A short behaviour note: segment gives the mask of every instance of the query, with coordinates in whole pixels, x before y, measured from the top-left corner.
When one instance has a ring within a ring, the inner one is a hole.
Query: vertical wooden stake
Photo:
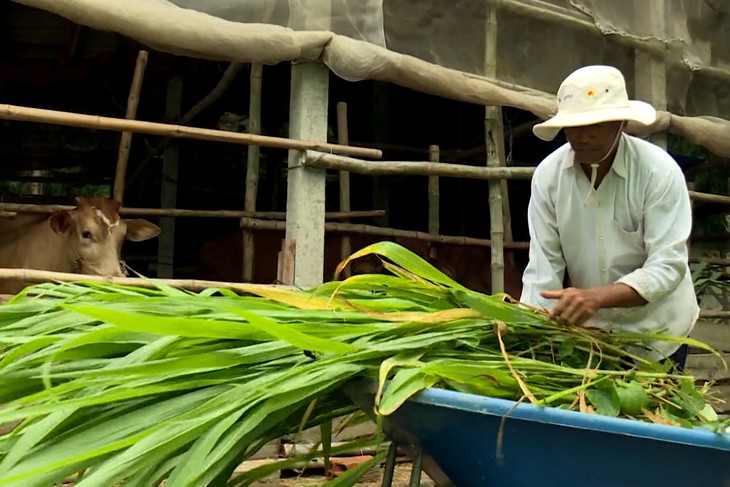
[[[262,76],[263,68],[261,64],[252,64],[250,74],[249,133],[257,135],[261,133],[261,110]],[[245,192],[244,211],[255,211],[256,207],[259,172],[260,154],[260,147],[256,145],[249,145],[247,151],[247,168],[245,184]],[[243,282],[252,282],[253,276],[255,245],[254,240],[254,232],[249,229],[243,229]]]
[[[179,175],[179,147],[177,143],[173,143],[164,150],[163,157],[160,202],[160,208],[175,208],[177,204],[177,182]],[[158,238],[158,267],[157,278],[172,278],[174,274],[174,248],[176,220],[173,216],[160,217],[161,234]],[[181,114],[182,94],[183,86],[181,77],[177,76],[168,81],[165,119],[169,121],[179,120]]]
[[[502,195],[502,180],[490,180],[488,183],[489,193],[491,247],[491,294],[504,293],[504,215]],[[501,107],[488,106],[485,111],[485,128],[487,159],[487,166],[496,167],[506,165],[504,158],[504,140]],[[496,9],[488,8],[486,16],[487,20],[485,28],[485,74],[492,77],[496,77],[497,49],[497,22]]]
[[[337,108],[338,143],[342,145],[349,145],[349,139],[347,113],[347,104],[344,102],[338,102]],[[349,212],[351,207],[350,202],[350,174],[346,171],[339,171],[339,176],[340,200],[339,207],[340,211]],[[349,235],[342,234],[341,240],[340,255],[342,261],[351,255],[351,243]],[[343,277],[347,278],[351,276],[351,270],[349,264],[343,271]],[[349,219],[345,219],[344,222],[349,222]],[[328,280],[331,276],[326,276]]]
[[[122,132],[114,183],[113,195],[113,199],[123,204],[126,173],[131,146],[132,132]],[[128,119],[135,119],[136,117],[144,75],[148,59],[148,52],[140,49],[137,59],[133,78],[128,98],[126,117]]]
[[[438,235],[440,231],[440,201],[439,176],[428,176],[428,232],[434,235]],[[429,145],[429,162],[439,162],[440,158],[440,149],[438,145]],[[436,247],[430,245],[430,258],[436,258]]]

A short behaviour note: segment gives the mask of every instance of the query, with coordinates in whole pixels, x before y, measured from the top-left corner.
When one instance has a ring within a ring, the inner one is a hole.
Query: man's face
[[[564,130],[567,138],[576,155],[576,160],[583,164],[590,164],[599,162],[607,156],[611,150],[615,140],[623,122],[619,121],[613,121],[586,126],[565,128]]]

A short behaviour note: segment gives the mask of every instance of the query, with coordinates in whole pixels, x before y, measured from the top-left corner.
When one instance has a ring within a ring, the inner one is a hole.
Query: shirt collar
[[[625,134],[622,134],[619,140],[618,147],[611,169],[620,177],[625,178],[626,176],[626,159],[627,155],[626,142],[626,138]],[[575,152],[570,147],[567,153],[563,160],[562,169],[566,169],[572,167],[574,163]]]

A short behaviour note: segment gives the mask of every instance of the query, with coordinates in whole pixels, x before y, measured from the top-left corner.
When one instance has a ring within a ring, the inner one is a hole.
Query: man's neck
[[[594,188],[597,189],[610,170],[614,161],[616,154],[618,150],[618,143],[611,153],[600,163],[597,171],[597,175]],[[592,168],[590,164],[585,164],[579,161],[582,169],[584,173],[590,182]]]

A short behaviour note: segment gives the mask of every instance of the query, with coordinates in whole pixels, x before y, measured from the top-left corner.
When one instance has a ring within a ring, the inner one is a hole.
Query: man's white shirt
[[[523,276],[522,302],[551,309],[557,301],[541,298],[540,291],[562,289],[566,269],[572,285],[578,288],[596,287],[621,282],[630,286],[649,303],[638,307],[602,309],[588,322],[592,325],[616,331],[654,332],[663,329],[671,335],[687,336],[698,319],[699,309],[688,265],[688,241],[692,223],[690,200],[683,174],[673,158],[657,145],[623,133],[612,167],[596,190],[592,192],[589,179],[574,158],[574,152],[567,143],[552,153],[537,166],[532,179],[532,193],[528,209],[528,219],[530,239],[529,261]],[[670,355],[679,347],[677,343],[658,341],[650,344],[657,350],[647,355],[659,359]]]

